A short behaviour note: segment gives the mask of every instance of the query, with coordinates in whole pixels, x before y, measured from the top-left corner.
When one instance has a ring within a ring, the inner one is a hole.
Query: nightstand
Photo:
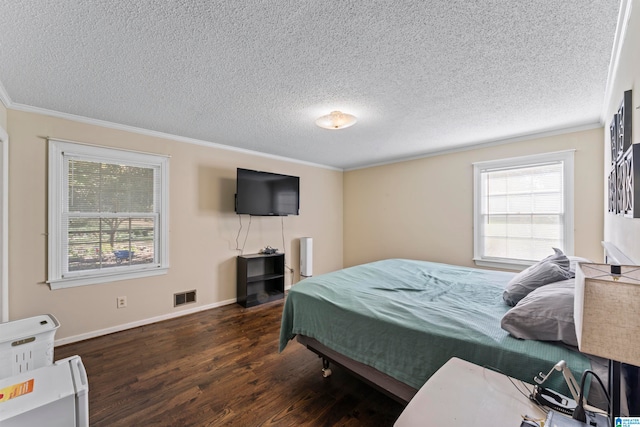
[[[528,415],[536,419],[544,419],[546,414],[527,398],[533,386],[486,368],[453,357],[435,373],[422,387],[411,400],[394,425],[396,427],[443,427],[497,426],[518,427],[522,420],[522,415]]]

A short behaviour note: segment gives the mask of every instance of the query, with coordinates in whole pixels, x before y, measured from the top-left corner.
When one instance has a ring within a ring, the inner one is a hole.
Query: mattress
[[[479,365],[493,368],[510,376],[530,383],[539,372],[547,373],[559,360],[565,360],[577,379],[590,365],[589,359],[578,351],[556,343],[516,339],[500,328],[500,320],[509,308],[502,300],[502,292],[514,273],[485,270],[408,259],[390,259],[353,267],[303,280],[290,289],[283,310],[279,348],[282,352],[290,340],[298,334],[313,338],[328,347],[354,360],[372,367],[416,389],[420,388],[435,371],[453,356]],[[547,385],[562,392],[562,376]]]

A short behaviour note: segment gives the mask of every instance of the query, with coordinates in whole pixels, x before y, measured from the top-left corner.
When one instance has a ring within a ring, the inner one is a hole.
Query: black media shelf
[[[284,276],[281,274],[269,274],[267,275],[257,276],[251,277],[247,277],[247,283],[270,280],[279,278]]]
[[[242,255],[237,257],[237,303],[245,307],[250,307],[284,298],[284,280],[285,276],[284,259],[284,253],[277,253],[273,254],[256,254]]]

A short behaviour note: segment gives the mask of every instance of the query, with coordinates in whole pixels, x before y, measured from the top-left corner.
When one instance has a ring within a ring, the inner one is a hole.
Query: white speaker
[[[313,274],[313,239],[310,237],[300,237],[300,277],[311,277]]]

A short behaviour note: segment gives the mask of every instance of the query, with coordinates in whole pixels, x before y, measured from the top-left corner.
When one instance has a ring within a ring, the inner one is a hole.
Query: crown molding
[[[553,129],[541,132],[524,134],[514,137],[503,139],[485,141],[450,149],[435,150],[430,152],[426,152],[419,155],[396,159],[379,163],[363,165],[344,169],[345,171],[349,171],[387,165],[397,163],[450,154],[480,149],[495,146],[536,139],[571,133],[589,130],[603,127],[602,122],[589,122],[570,127]]]
[[[611,60],[610,60],[604,96],[603,103],[603,107],[601,113],[601,122],[606,123],[608,119],[607,115],[613,98],[614,79],[617,74],[621,56],[622,47],[628,31],[633,4],[635,0],[621,0],[620,6],[612,50]]]
[[[20,111],[39,114],[102,127],[134,133],[196,145],[229,151],[281,161],[337,171],[343,171],[343,169],[325,165],[260,152],[202,140],[156,131],[146,129],[77,115],[16,103],[10,103],[9,108]]]

